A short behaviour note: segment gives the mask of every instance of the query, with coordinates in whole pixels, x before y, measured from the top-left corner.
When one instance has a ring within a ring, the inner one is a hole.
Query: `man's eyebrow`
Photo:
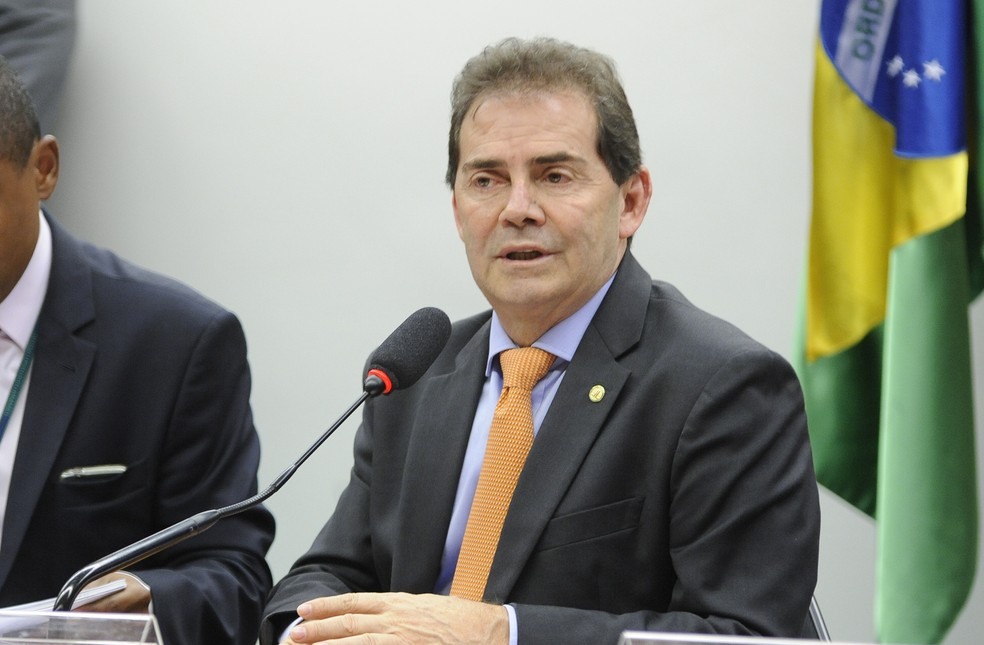
[[[485,170],[495,169],[504,165],[502,160],[488,158],[490,159],[474,159],[463,163],[461,167],[462,171]]]
[[[542,166],[560,163],[568,163],[583,164],[585,160],[581,157],[567,152],[559,152],[538,156],[532,159],[532,165],[537,166]],[[481,158],[468,161],[462,164],[462,171],[487,170],[495,169],[506,165],[503,160],[491,158],[481,159]]]
[[[570,163],[583,164],[585,160],[581,157],[567,152],[558,152],[553,154],[538,156],[533,159],[534,164],[539,166],[560,163]]]

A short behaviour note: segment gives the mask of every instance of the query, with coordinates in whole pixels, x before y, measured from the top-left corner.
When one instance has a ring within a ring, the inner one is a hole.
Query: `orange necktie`
[[[537,348],[527,347],[507,350],[500,354],[500,362],[503,374],[503,389],[494,412],[486,450],[451,587],[451,595],[472,600],[482,599],[506,514],[517,482],[533,440],[532,390],[536,383],[546,374],[556,356]]]

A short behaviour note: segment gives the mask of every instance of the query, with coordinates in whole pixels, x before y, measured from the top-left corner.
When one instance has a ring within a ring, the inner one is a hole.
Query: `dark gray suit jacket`
[[[0,546],[0,607],[55,596],[71,574],[86,564],[202,510],[239,502],[255,493],[259,446],[249,407],[250,378],[243,332],[236,317],[186,287],[128,264],[107,251],[79,242],[49,218],[53,239],[53,261],[48,289],[38,322],[38,341]],[[155,612],[167,645],[254,643],[262,604],[272,582],[264,557],[273,537],[273,518],[259,507],[219,522],[212,529],[136,565],[132,570],[152,587]],[[110,464],[126,466],[124,474],[64,479],[61,474],[74,468]]]
[[[799,636],[818,575],[819,505],[800,386],[787,362],[726,323],[695,308],[671,286],[653,281],[629,254],[580,344],[534,443],[507,516],[485,596],[487,600],[515,605],[521,643],[614,643],[625,629]],[[455,324],[448,346],[418,385],[368,403],[356,441],[353,475],[334,513],[309,550],[274,589],[261,630],[261,642],[270,644],[301,601],[351,590],[433,592],[459,474],[484,374],[491,314],[486,313]],[[605,387],[605,397],[595,404],[587,395],[595,384]]]

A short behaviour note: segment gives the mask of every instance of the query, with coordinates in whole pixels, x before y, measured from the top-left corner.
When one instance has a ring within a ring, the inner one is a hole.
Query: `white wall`
[[[454,2],[194,1],[148,2],[80,0],[80,34],[57,132],[62,143],[64,172],[51,208],[69,228],[146,266],[176,276],[238,313],[245,325],[254,375],[254,409],[264,448],[260,484],[266,487],[360,392],[360,370],[367,354],[409,313],[424,305],[439,306],[456,319],[484,307],[452,225],[449,191],[443,186],[449,91],[452,78],[467,58],[506,35],[550,35],[599,49],[617,59],[636,113],[657,192],[646,221],[633,249],[652,274],[675,283],[696,303],[732,321],[784,355],[790,353],[808,217],[810,104],[818,0],[800,3],[785,0],[658,2],[638,0],[616,2],[504,0],[490,4]],[[835,638],[872,640],[874,529],[870,521],[825,493],[820,580],[817,594]],[[269,562],[278,578],[311,541],[347,479],[355,421],[348,422],[269,503],[280,524]],[[984,593],[981,582],[948,643],[972,643],[984,629]],[[977,381],[982,384],[984,313],[979,303],[974,309]]]

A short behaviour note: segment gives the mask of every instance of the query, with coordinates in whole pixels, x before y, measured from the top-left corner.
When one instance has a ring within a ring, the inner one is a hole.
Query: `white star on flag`
[[[923,63],[923,74],[925,78],[938,82],[941,81],[942,77],[946,73],[944,69],[936,58],[931,61]]]
[[[890,77],[894,77],[898,75],[904,68],[904,63],[902,57],[896,54],[891,60],[887,62],[887,72]]]
[[[913,88],[918,88],[921,81],[921,78],[918,72],[913,69],[911,69],[904,72],[903,77],[903,83],[906,87]]]

